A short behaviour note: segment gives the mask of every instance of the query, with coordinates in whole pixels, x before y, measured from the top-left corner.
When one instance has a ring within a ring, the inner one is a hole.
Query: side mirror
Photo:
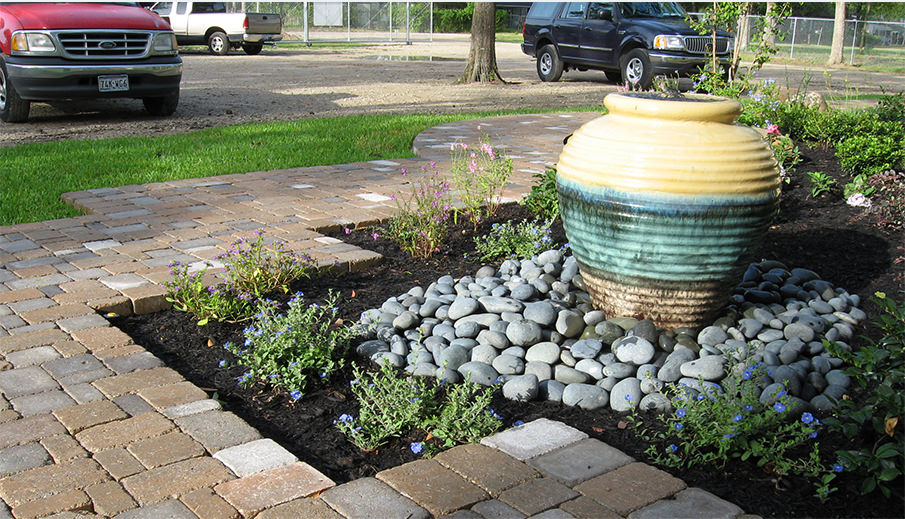
[[[601,8],[597,14],[598,19],[612,21],[613,17],[613,13],[611,8]]]

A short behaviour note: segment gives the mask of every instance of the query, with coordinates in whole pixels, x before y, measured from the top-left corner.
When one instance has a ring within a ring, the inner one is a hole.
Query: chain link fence
[[[905,22],[893,22],[845,20],[844,56],[845,62],[851,65],[868,65],[905,70]],[[789,17],[776,27],[777,56],[798,60],[817,63],[826,62],[829,57],[834,23],[833,19]],[[763,16],[751,15],[741,22],[738,33],[751,44],[756,36],[756,31],[764,26]]]

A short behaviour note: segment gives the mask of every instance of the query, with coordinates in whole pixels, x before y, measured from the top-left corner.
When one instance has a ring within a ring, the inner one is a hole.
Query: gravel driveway
[[[536,77],[534,61],[521,53],[518,43],[498,43],[496,48],[501,74],[511,85],[458,85],[454,82],[463,69],[469,44],[467,35],[435,35],[433,42],[365,46],[346,49],[287,47],[266,48],[258,57],[235,52],[225,57],[211,56],[197,46],[183,52],[184,72],[179,108],[174,116],[166,118],[149,117],[138,100],[93,101],[76,103],[34,104],[28,124],[2,124],[0,147],[28,142],[76,138],[100,138],[164,134],[249,122],[360,114],[399,112],[452,113],[483,110],[532,108],[556,108],[600,104],[604,96],[616,88],[599,72],[568,72],[561,82],[544,84]],[[808,90],[867,93],[879,92],[881,86],[894,93],[901,77],[836,69],[829,78],[822,71],[770,65],[761,75],[797,87],[809,77]]]

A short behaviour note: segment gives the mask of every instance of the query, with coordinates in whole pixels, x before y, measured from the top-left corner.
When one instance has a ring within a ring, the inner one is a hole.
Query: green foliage
[[[483,387],[467,382],[448,386],[444,380],[438,384],[431,379],[415,377],[402,377],[390,366],[384,365],[378,373],[368,374],[356,366],[353,371],[352,391],[360,405],[359,415],[357,419],[348,414],[341,415],[334,423],[354,443],[363,450],[372,450],[385,443],[389,438],[401,436],[414,427],[427,430],[447,447],[460,443],[474,442],[497,431],[501,425],[499,416],[488,408],[492,397],[493,387]],[[413,451],[420,452],[421,446],[413,445]]]
[[[383,233],[398,244],[401,249],[415,257],[427,258],[439,250],[448,233],[448,222],[452,209],[452,203],[449,184],[436,168],[436,164],[431,162],[432,171],[422,166],[422,175],[411,182],[411,192],[407,197],[393,196],[397,204],[397,214],[389,219],[386,226],[382,228]],[[404,167],[401,174],[408,175]]]
[[[876,218],[879,225],[895,230],[905,228],[905,173],[889,171],[871,176],[867,180],[867,192],[872,194],[870,210],[870,214]]]
[[[305,304],[300,292],[287,302],[287,310],[285,314],[278,313],[273,304],[265,302],[258,305],[254,320],[243,332],[245,339],[243,346],[228,343],[225,347],[239,358],[239,363],[249,370],[239,378],[239,383],[245,386],[260,382],[287,390],[293,399],[298,400],[304,393],[312,379],[327,378],[343,366],[343,359],[356,332],[351,328],[337,325],[338,310],[336,306],[338,294],[331,294],[322,306],[315,303]]]
[[[529,258],[553,247],[553,242],[551,236],[550,222],[531,221],[525,220],[515,223],[510,220],[502,224],[494,223],[491,227],[491,232],[485,236],[478,236],[474,237],[475,248],[481,260],[486,261],[508,258]]]
[[[489,141],[489,136],[484,134],[479,145],[475,148],[470,148],[464,143],[453,144],[451,151],[451,173],[458,195],[461,200],[467,215],[475,227],[486,216],[491,216],[495,214],[501,202],[503,189],[512,172],[512,160],[494,148]]]
[[[885,94],[879,99],[877,105],[872,110],[882,122],[896,122],[901,125],[905,125],[905,92],[900,92],[897,94]]]
[[[559,217],[560,212],[558,195],[556,188],[556,167],[547,167],[544,173],[537,173],[532,176],[535,180],[530,191],[519,203],[527,208],[539,218],[545,220],[554,220]]]
[[[170,265],[172,280],[165,282],[168,292],[166,299],[178,310],[191,313],[198,321],[198,325],[204,325],[211,320],[217,321],[238,322],[249,319],[255,312],[257,301],[266,295],[278,291],[287,292],[290,283],[296,279],[307,278],[316,265],[309,256],[286,250],[282,241],[274,240],[270,250],[265,242],[262,230],[257,230],[253,242],[242,238],[232,243],[228,251],[217,257],[224,264],[223,281],[206,286],[205,274],[212,264],[207,262],[200,268],[175,262]]]
[[[811,189],[811,195],[814,199],[830,192],[832,187],[836,184],[836,180],[829,175],[821,171],[816,171],[812,172],[807,172]]]
[[[860,193],[865,197],[870,197],[876,189],[868,183],[868,174],[860,173],[853,176],[851,181],[845,184],[843,188],[843,196],[846,200],[850,199],[853,195]]]
[[[470,2],[460,9],[437,9],[434,13],[434,31],[442,33],[470,33],[471,29],[474,6],[474,2]],[[508,16],[507,11],[503,9],[495,9],[495,24],[496,30],[505,30]]]
[[[905,458],[905,444],[903,440],[905,421],[905,304],[897,302],[878,291],[874,300],[881,312],[874,322],[884,335],[877,342],[869,341],[854,351],[835,343],[824,341],[827,350],[844,361],[849,366],[844,371],[864,390],[866,399],[857,401],[846,399],[838,402],[834,418],[825,420],[828,425],[839,430],[849,439],[868,438],[861,449],[842,450],[837,452],[847,469],[854,471],[863,477],[861,491],[866,494],[878,489],[888,498],[891,494],[888,484],[902,474],[902,463]]]
[[[902,137],[879,134],[870,134],[866,135],[853,135],[837,145],[836,155],[839,159],[843,170],[852,174],[864,173],[870,176],[899,166],[905,158],[905,150]]]
[[[764,469],[779,475],[796,474],[814,479],[817,496],[822,498],[834,490],[829,484],[835,476],[833,468],[826,466],[821,460],[817,438],[820,421],[809,413],[803,413],[799,416],[790,416],[790,396],[784,391],[777,392],[773,405],[762,405],[759,400],[760,391],[759,380],[767,374],[764,367],[759,365],[739,370],[730,370],[733,374],[722,382],[723,391],[703,383],[705,392],[701,393],[672,385],[669,390],[678,396],[674,397],[675,412],[667,416],[660,415],[661,426],[648,431],[636,411],[632,417],[642,438],[652,443],[647,452],[656,463],[670,467],[689,467],[703,464],[722,468],[731,459],[751,460]],[[799,454],[806,449],[807,455]]]

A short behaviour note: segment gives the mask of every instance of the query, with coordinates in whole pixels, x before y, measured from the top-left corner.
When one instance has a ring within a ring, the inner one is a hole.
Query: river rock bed
[[[357,347],[357,354],[378,364],[388,363],[416,376],[430,376],[456,383],[466,378],[483,386],[501,382],[504,397],[518,401],[547,400],[587,409],[628,410],[637,403],[643,409],[670,410],[667,386],[674,383],[693,395],[722,390],[721,382],[731,373],[747,377],[756,372],[763,404],[771,404],[787,391],[796,410],[827,410],[846,393],[851,380],[842,371],[842,361],[825,350],[823,338],[847,348],[857,325],[866,319],[858,296],[821,279],[816,272],[771,261],[750,264],[718,320],[699,331],[690,329],[662,330],[649,321],[626,317],[608,317],[593,308],[574,257],[559,250],[549,250],[527,260],[505,260],[498,268],[483,266],[471,277],[442,276],[426,288],[418,286],[362,313],[358,328],[364,340]]]

